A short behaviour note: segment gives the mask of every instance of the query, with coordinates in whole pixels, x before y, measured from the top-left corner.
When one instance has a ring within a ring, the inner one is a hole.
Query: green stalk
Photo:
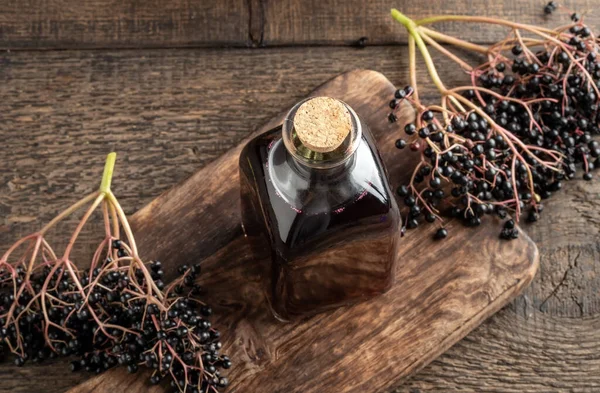
[[[489,48],[466,41],[462,40],[458,38],[447,35],[420,25],[417,29],[421,32],[436,40],[459,47],[479,53],[487,55],[489,51]]]
[[[105,162],[105,166],[99,191],[104,194],[110,192],[110,188],[114,169],[116,158],[116,152],[112,152],[108,154]]]
[[[413,96],[416,103],[420,105],[419,96],[417,86],[416,63],[416,56],[415,41],[413,37],[409,36],[408,44],[409,58],[409,75],[410,83],[413,88]]]
[[[40,230],[39,234],[43,236],[49,229],[53,227],[59,222],[79,209],[86,204],[95,199],[100,195],[107,195],[110,191],[111,182],[113,174],[116,158],[116,153],[112,152],[107,156],[100,187],[98,191],[91,194],[85,197],[58,215]]]
[[[414,21],[406,16],[396,9],[392,9],[391,12],[392,17],[404,26],[413,38],[422,55],[431,78],[433,82],[441,93],[445,93],[446,89],[438,74],[425,43],[417,30],[417,26]]]

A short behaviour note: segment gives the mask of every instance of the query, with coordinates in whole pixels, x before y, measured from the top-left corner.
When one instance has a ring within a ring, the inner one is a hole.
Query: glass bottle
[[[251,243],[255,256],[270,264],[267,288],[272,309],[276,317],[285,321],[295,316],[316,313],[332,307],[350,304],[385,292],[393,283],[399,233],[400,214],[387,181],[387,174],[369,131],[350,107],[341,101],[326,97],[315,97],[302,101],[292,108],[282,125],[255,138],[246,145],[240,156],[240,170],[242,213],[244,233]]]

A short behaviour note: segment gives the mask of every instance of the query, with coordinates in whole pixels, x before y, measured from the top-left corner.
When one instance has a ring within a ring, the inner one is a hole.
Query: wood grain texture
[[[450,222],[449,230],[454,232],[454,242],[437,242],[431,239],[435,228],[423,227],[411,232],[401,240],[396,284],[388,293],[366,302],[290,323],[281,323],[273,318],[264,294],[264,278],[269,276],[267,264],[252,257],[248,243],[240,232],[238,157],[243,143],[219,158],[133,215],[131,222],[140,248],[147,255],[165,261],[169,269],[196,258],[199,250],[206,250],[205,242],[219,248],[215,254],[202,262],[206,275],[200,282],[210,292],[206,300],[215,308],[214,325],[223,330],[223,348],[236,362],[228,374],[231,380],[228,392],[265,391],[276,393],[357,392],[383,392],[396,382],[427,364],[511,299],[532,280],[538,265],[538,250],[525,234],[512,243],[499,240],[496,225],[486,225],[472,231],[466,230],[457,222]],[[386,118],[386,105],[395,88],[381,73],[360,70],[346,73],[326,83],[310,95],[330,96],[347,102],[368,125],[381,146],[380,151],[392,178],[405,181],[420,158],[414,154],[398,154],[391,139],[393,127],[401,126],[413,118],[412,108],[405,106],[398,125],[390,125]],[[97,381],[116,381],[123,373],[114,370],[72,389],[71,393],[109,393],[112,385]],[[142,372],[128,388],[130,392],[145,392],[147,375]],[[282,122],[283,114],[252,135],[265,131]],[[232,242],[226,237],[237,234]]]
[[[250,46],[255,47],[301,45],[354,45],[360,37],[367,37],[370,45],[405,43],[407,37],[402,27],[392,20],[389,14],[390,7],[396,7],[410,17],[420,18],[434,14],[458,14],[499,17],[520,22],[550,26],[568,24],[568,14],[564,12],[548,17],[542,12],[545,1],[529,1],[511,0],[490,2],[483,0],[460,0],[447,3],[440,0],[409,1],[401,0],[390,2],[386,0],[235,0],[201,1],[177,0],[166,1],[154,0],[141,1],[137,0],[7,0],[0,3],[0,48],[11,49],[117,48]],[[467,28],[455,23],[443,23],[438,26],[441,31],[459,35],[464,39],[482,43],[489,43],[505,37],[506,31],[487,25],[471,25]],[[593,27],[600,22],[600,14],[591,11],[597,6],[595,0],[567,0],[561,2],[567,9],[589,14],[586,21]]]
[[[247,136],[248,130],[276,115],[282,108],[293,104],[323,80],[352,68],[374,68],[398,84],[407,79],[406,53],[403,47],[381,47],[356,50],[349,48],[290,48],[264,51],[248,50],[165,50],[4,53],[0,57],[0,147],[0,250],[29,232],[97,186],[105,154],[116,147],[120,153],[114,187],[128,213],[132,213],[175,184],[183,180]],[[567,183],[562,191],[545,203],[547,210],[538,223],[524,228],[538,244],[542,263],[532,285],[518,298],[398,388],[397,392],[595,392],[600,390],[600,224],[600,182],[575,181]],[[17,368],[8,363],[0,363],[0,392],[62,392],[91,376],[80,373],[70,373],[61,362]],[[460,75],[454,66],[437,57],[441,75],[447,85],[457,85]],[[421,84],[425,101],[434,99],[433,85]],[[89,251],[92,246],[90,235],[83,238],[79,251]],[[72,230],[74,222],[69,220],[60,230]],[[420,79],[425,76],[423,66],[419,67]],[[115,391],[128,388],[123,383]]]
[[[251,46],[249,0],[194,1],[184,0],[163,1],[159,0],[90,0],[86,1],[74,0],[7,0],[0,2],[0,48],[12,49],[103,48],[175,47],[202,46]]]
[[[390,17],[390,8],[396,8],[409,17],[415,19],[436,15],[459,15],[482,16],[505,19],[523,23],[552,27],[569,23],[568,12],[557,12],[551,16],[544,15],[543,8],[547,2],[514,0],[495,1],[475,0],[457,0],[450,2],[435,0],[424,0],[420,1],[402,0],[390,2],[385,0],[362,1],[358,0],[283,0],[279,1],[266,1],[266,19],[263,46],[296,44],[307,45],[353,44],[361,37],[368,37],[368,44],[406,43],[407,35],[404,28]],[[481,43],[491,43],[506,37],[507,30],[487,24],[474,24],[448,23],[444,22],[434,26],[441,31],[471,41]],[[560,1],[567,9],[582,12],[593,9],[596,3],[591,0]],[[600,21],[600,15],[589,13],[586,20],[591,26],[596,26]]]
[[[80,51],[75,54],[63,51],[27,53],[23,52],[4,53],[0,58],[0,77],[3,83],[0,93],[0,111],[3,115],[0,129],[6,140],[2,150],[7,166],[0,174],[2,188],[0,233],[11,231],[2,241],[3,248],[41,222],[50,220],[60,209],[96,187],[105,155],[112,150],[120,151],[114,182],[119,197],[130,215],[162,192],[193,174],[197,169],[209,163],[247,136],[250,129],[276,115],[284,106],[290,106],[323,81],[339,73],[356,68],[377,68],[399,81],[407,79],[404,49],[388,47],[359,50],[348,48],[331,49],[317,48],[308,50],[292,48],[277,52],[246,50],[228,50],[225,58],[221,50]],[[83,237],[82,250],[91,245],[90,237]],[[64,230],[74,224],[71,219],[58,229]],[[205,256],[216,251],[207,243]],[[431,95],[434,91],[429,86],[422,93]],[[48,204],[49,194],[56,203]]]

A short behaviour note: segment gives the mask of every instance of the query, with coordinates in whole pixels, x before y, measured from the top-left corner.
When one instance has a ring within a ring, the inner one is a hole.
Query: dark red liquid
[[[244,229],[256,255],[271,265],[271,276],[268,281],[271,303],[276,314],[284,319],[358,301],[384,292],[391,286],[394,274],[398,228],[400,220],[398,209],[387,184],[385,172],[369,134],[363,135],[363,140],[351,159],[339,167],[325,170],[302,167],[290,157],[281,141],[281,129],[277,128],[254,139],[244,149],[240,157],[241,197]]]

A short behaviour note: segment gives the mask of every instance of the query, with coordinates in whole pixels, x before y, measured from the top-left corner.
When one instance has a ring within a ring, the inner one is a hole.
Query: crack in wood
[[[569,272],[573,270],[578,264],[578,260],[581,254],[579,250],[577,255],[574,259],[573,264],[569,263],[569,265],[565,271],[562,278],[558,284],[554,288],[551,292],[544,300],[539,306],[539,310],[542,311],[544,306],[549,300],[551,298],[556,295],[558,291],[564,284],[569,274]],[[583,309],[576,300],[575,302],[580,308],[583,315]]]

